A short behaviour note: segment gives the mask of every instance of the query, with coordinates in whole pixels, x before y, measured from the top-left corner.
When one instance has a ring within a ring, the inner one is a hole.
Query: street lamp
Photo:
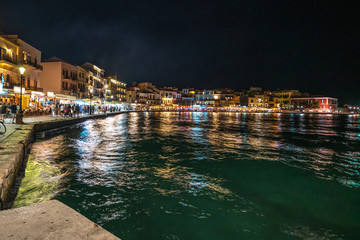
[[[93,90],[91,87],[90,92],[90,106],[89,113],[91,116],[91,111],[92,107],[91,109],[91,103]]]
[[[20,117],[19,121],[22,125],[23,122],[23,118],[22,103],[22,93],[23,79],[23,75],[26,69],[24,66],[19,66],[19,71],[21,75],[20,84],[20,102],[19,117]]]

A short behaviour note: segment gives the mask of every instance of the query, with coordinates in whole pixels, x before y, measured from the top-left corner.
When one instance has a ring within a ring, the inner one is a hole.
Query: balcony
[[[6,64],[8,64],[13,67],[17,65],[19,63],[15,60],[17,59],[10,58],[12,57],[5,55],[0,55],[0,62],[2,62]]]
[[[33,87],[35,86],[33,86],[27,87],[27,90],[29,90],[43,92],[43,88]]]
[[[28,65],[40,70],[43,70],[43,67],[40,65],[34,62],[29,61],[25,60],[23,62],[24,65]]]

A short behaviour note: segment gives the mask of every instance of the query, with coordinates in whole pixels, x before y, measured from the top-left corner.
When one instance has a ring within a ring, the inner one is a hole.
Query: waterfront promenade
[[[23,120],[24,124],[27,125],[52,121],[56,120],[59,121],[63,120],[72,119],[85,118],[91,116],[96,116],[103,115],[100,113],[96,113],[92,115],[86,114],[82,114],[78,117],[71,117],[73,118],[66,117],[47,115],[24,117]],[[22,125],[20,124],[12,124],[10,118],[7,118],[4,123],[7,129],[7,130],[4,136],[0,137],[0,142],[2,142],[3,141],[17,129]],[[109,113],[111,112],[106,112]],[[116,112],[119,113],[121,112]]]

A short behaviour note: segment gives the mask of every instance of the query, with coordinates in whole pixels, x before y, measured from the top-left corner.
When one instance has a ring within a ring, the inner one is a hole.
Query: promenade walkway
[[[40,115],[42,116],[38,116],[24,117],[23,120],[24,124],[33,124],[43,122],[58,120],[69,119],[69,117],[65,117],[48,115]],[[12,124],[10,118],[6,118],[4,123],[7,129],[7,130],[5,134],[6,135],[0,136],[0,142],[4,141],[10,135],[17,129],[22,125],[20,124]],[[80,114],[79,118],[87,117],[90,114]],[[94,115],[103,114],[102,112],[100,113],[95,112]],[[77,118],[79,117],[71,117],[73,118]],[[109,113],[111,112],[106,112]]]

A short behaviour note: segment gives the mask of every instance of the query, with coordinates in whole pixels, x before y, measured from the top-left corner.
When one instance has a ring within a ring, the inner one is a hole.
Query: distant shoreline
[[[183,110],[141,110],[131,111],[131,110],[128,112],[178,112],[205,113],[237,113],[256,114],[260,114],[258,113],[267,114],[318,114],[337,115],[360,115],[360,113],[344,113],[340,112],[336,113],[330,112],[306,112],[288,111],[278,112],[254,111],[197,111],[191,110],[187,111]]]

